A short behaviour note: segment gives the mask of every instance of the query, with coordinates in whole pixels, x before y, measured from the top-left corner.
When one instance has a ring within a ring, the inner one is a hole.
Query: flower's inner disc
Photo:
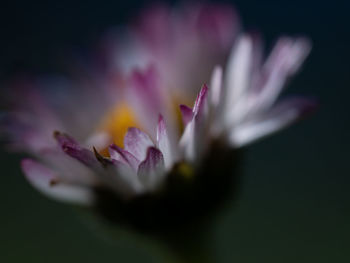
[[[100,123],[98,130],[101,131],[106,132],[112,137],[113,143],[120,147],[124,147],[123,139],[129,127],[135,127],[140,128],[139,122],[136,119],[135,114],[130,106],[127,103],[123,102],[119,103],[107,113]]]

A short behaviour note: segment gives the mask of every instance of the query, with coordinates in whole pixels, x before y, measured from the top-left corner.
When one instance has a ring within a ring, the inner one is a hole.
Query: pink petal
[[[208,87],[204,84],[201,89],[197,97],[193,108],[193,112],[194,116],[198,115],[199,113],[201,114],[205,114],[206,111],[208,106],[207,103]]]
[[[173,33],[172,31],[173,29],[171,18],[171,10],[164,5],[157,4],[152,6],[148,10],[144,11],[142,15],[138,20],[136,24],[136,31],[145,43],[150,49],[155,51],[162,52],[166,49],[168,49],[170,44],[172,40],[171,37]]]
[[[198,13],[197,23],[198,31],[203,34],[207,41],[209,41],[215,45],[215,47],[226,50],[228,50],[231,46],[238,28],[238,19],[237,15],[230,5],[220,4],[202,4],[199,9],[199,15]]]
[[[81,147],[74,141],[75,140],[67,135],[56,132],[55,136],[64,152],[68,154],[70,157],[74,158],[93,170],[94,172],[98,174],[100,181],[106,185],[106,186],[116,190],[119,193],[124,196],[129,196],[141,192],[143,189],[137,177],[136,172],[132,170],[131,166],[124,163],[120,161],[106,158],[99,154],[94,147],[94,152],[87,149]]]
[[[129,102],[136,114],[137,119],[146,132],[152,135],[154,132],[154,128],[157,124],[157,117],[159,113],[166,113],[166,99],[167,97],[163,94],[164,90],[160,86],[160,77],[159,73],[153,65],[151,65],[142,71],[136,70],[132,73],[128,81],[127,98]]]
[[[30,159],[24,159],[21,164],[23,172],[30,183],[37,189],[44,194],[48,196],[61,201],[77,203],[83,205],[89,205],[93,203],[93,194],[89,188],[73,185],[65,184],[64,182],[60,182],[60,178],[50,169],[35,161]]]
[[[129,128],[127,133],[124,138],[124,142],[125,150],[132,154],[135,158],[141,161],[143,161],[146,157],[148,147],[154,146],[153,142],[152,141],[147,134],[136,128]]]
[[[201,154],[207,145],[204,143],[208,140],[205,140],[206,131],[208,107],[208,89],[206,85],[203,86],[197,97],[193,110],[193,117],[192,119],[185,128],[185,130],[180,140],[180,146],[182,149],[186,158],[191,161],[194,161],[199,158]]]
[[[54,135],[57,141],[64,152],[73,158],[77,159],[79,161],[89,167],[97,167],[99,166],[98,161],[97,161],[93,152],[80,146],[73,138],[65,134],[56,131]]]
[[[185,105],[180,105],[180,109],[181,113],[184,126],[186,127],[187,124],[192,120],[193,116],[193,112],[191,108]]]
[[[132,154],[125,150],[113,144],[109,148],[109,152],[112,159],[122,162],[122,163],[130,165],[133,169],[135,171],[137,171],[138,166],[140,162],[140,161],[135,158]]]
[[[159,185],[158,184],[162,181],[165,169],[164,164],[164,160],[162,152],[157,149],[158,148],[153,147],[149,147],[147,151],[147,156],[145,160],[139,165],[138,174],[139,177],[141,181],[145,186],[147,188],[151,190],[152,190]]]

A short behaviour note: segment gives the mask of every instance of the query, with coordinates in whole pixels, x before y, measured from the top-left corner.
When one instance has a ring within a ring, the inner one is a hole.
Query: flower
[[[226,168],[234,166],[231,162],[236,156],[237,149],[283,128],[314,108],[314,102],[303,98],[294,98],[276,101],[286,83],[299,69],[310,50],[310,43],[306,38],[281,37],[268,57],[264,60],[258,35],[238,33],[238,19],[233,9],[221,5],[205,6],[186,6],[175,11],[164,7],[156,7],[145,12],[137,23],[126,29],[126,33],[115,41],[107,40],[104,47],[108,55],[107,66],[94,72],[87,78],[82,76],[72,81],[62,78],[54,78],[19,82],[14,85],[14,105],[2,124],[2,130],[8,135],[12,149],[29,152],[35,158],[22,160],[22,168],[29,182],[40,191],[56,199],[80,204],[105,206],[106,197],[114,202],[108,213],[116,206],[132,221],[140,221],[137,211],[156,211],[161,214],[158,222],[175,219],[171,216],[184,209],[190,213],[192,205],[209,199],[202,207],[215,207],[215,201],[228,185],[230,174]],[[55,85],[51,90],[41,91],[41,86]],[[155,217],[141,219],[143,225],[151,222]],[[194,96],[201,84],[208,82],[200,90],[195,101]],[[184,105],[194,101],[193,108]],[[187,221],[184,216],[177,221]]]

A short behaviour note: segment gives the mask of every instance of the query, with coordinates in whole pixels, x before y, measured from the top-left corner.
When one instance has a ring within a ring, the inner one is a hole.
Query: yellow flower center
[[[109,112],[106,115],[102,120],[101,125],[99,125],[99,130],[106,132],[112,137],[113,141],[117,146],[122,147],[124,146],[123,143],[124,136],[126,133],[129,127],[135,127],[140,128],[137,120],[133,111],[129,105],[124,102],[119,103]]]
[[[131,107],[125,102],[120,102],[122,103],[118,103],[109,111],[105,115],[98,126],[97,131],[106,133],[112,138],[112,142],[118,146],[124,148],[124,137],[130,127],[134,127],[142,129],[140,122],[138,121],[135,113]],[[175,96],[171,96],[171,98],[167,104],[169,112],[171,112],[175,118],[176,123],[180,132],[182,132],[184,127],[183,126],[181,114],[179,107],[181,100]],[[109,156],[108,149],[108,148],[100,150],[100,154],[104,156]]]

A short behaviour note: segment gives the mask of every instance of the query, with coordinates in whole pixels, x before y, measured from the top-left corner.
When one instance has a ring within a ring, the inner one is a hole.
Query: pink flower
[[[314,103],[301,97],[276,101],[286,83],[299,69],[311,49],[308,39],[284,37],[279,39],[267,58],[262,55],[260,39],[253,35],[238,33],[238,20],[234,10],[226,6],[214,5],[210,6],[187,6],[174,10],[161,6],[148,10],[114,42],[107,41],[109,60],[105,69],[91,73],[90,79],[82,77],[72,81],[62,78],[28,81],[19,84],[19,93],[13,92],[15,104],[3,122],[2,129],[10,139],[10,146],[14,149],[28,152],[35,158],[22,160],[22,168],[29,182],[40,191],[59,200],[91,205],[95,204],[98,192],[102,189],[112,192],[121,200],[132,200],[141,196],[159,193],[171,187],[169,183],[172,176],[196,178],[214,149],[221,149],[223,154],[232,151],[279,130],[298,119],[314,107]],[[40,86],[54,85],[53,90],[40,91]],[[198,94],[198,89],[204,82],[209,84],[202,87]],[[193,108],[183,105],[193,102]],[[182,124],[177,120],[181,112]],[[224,164],[212,162],[212,166]]]

